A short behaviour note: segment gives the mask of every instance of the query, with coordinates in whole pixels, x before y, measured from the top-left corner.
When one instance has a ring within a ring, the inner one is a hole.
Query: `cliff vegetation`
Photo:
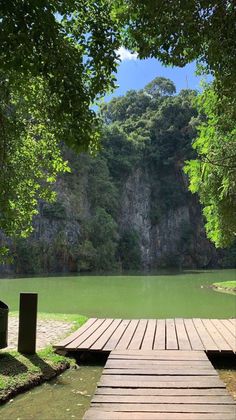
[[[198,200],[188,190],[188,180],[183,169],[185,163],[196,156],[192,146],[197,134],[196,127],[199,123],[200,118],[195,107],[197,92],[190,90],[183,90],[177,94],[173,82],[159,76],[140,91],[130,91],[124,96],[118,97],[103,105],[100,111],[103,121],[101,149],[95,157],[84,153],[78,155],[64,146],[62,152],[70,167],[71,171],[60,176],[56,184],[57,202],[50,204],[41,201],[39,207],[40,213],[35,217],[34,231],[28,239],[18,239],[9,243],[14,262],[3,269],[22,273],[96,271],[152,269],[167,267],[234,267],[236,259],[236,250],[234,246],[226,252],[217,250],[206,237],[203,218]],[[2,237],[2,245],[8,241]]]

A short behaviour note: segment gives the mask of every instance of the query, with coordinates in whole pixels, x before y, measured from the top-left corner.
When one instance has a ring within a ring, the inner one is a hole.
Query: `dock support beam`
[[[38,293],[20,293],[20,299],[19,322],[18,347],[18,352],[25,354],[35,354],[36,348],[36,336],[37,314],[37,309]]]

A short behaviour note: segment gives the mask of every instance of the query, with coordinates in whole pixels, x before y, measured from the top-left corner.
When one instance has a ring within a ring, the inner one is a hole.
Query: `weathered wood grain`
[[[134,413],[128,412],[117,412],[105,411],[99,410],[95,408],[91,408],[84,416],[84,420],[224,420],[235,420],[235,414],[227,413],[227,417],[222,417],[222,413],[214,413],[212,416],[212,413],[156,413],[132,412]]]
[[[185,350],[117,350],[111,352],[91,403],[91,407],[85,415],[84,420],[101,419],[116,419],[171,420],[236,420],[236,406],[233,400],[226,391],[225,384],[220,380],[216,371],[203,351]],[[140,337],[141,326],[136,336]],[[211,328],[207,321],[205,327]],[[183,323],[180,321],[179,325],[183,328]],[[214,333],[220,343],[218,334]],[[214,329],[210,329],[213,335]]]
[[[190,350],[199,351],[203,351],[236,352],[236,321],[232,319],[219,320],[215,319],[184,319],[180,318],[172,319],[140,319],[127,320],[115,319],[101,319],[91,318],[78,330],[54,346],[56,349],[92,351],[111,351],[115,349],[126,350],[126,349],[141,350],[176,350],[186,351]]]

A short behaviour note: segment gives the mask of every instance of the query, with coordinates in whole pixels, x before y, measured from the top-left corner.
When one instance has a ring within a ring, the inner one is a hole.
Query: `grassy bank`
[[[51,379],[52,378],[61,373],[67,368],[76,366],[74,359],[56,354],[51,346],[37,352],[35,355],[25,355],[21,354],[16,351],[0,350],[0,404],[2,404],[21,392],[22,392]],[[54,320],[66,322],[72,325],[71,332],[77,329],[87,320],[86,316],[71,314],[38,313],[38,319],[45,320]],[[11,312],[9,316],[18,316],[18,312]]]
[[[27,390],[52,378],[71,366],[76,365],[73,359],[55,354],[52,348],[48,347],[46,349],[39,351],[34,355],[23,355],[15,351],[6,352],[2,351],[0,353],[0,403],[2,404],[21,392]]]
[[[215,290],[227,292],[232,293],[236,293],[236,281],[227,281],[223,282],[213,283],[212,286]]]

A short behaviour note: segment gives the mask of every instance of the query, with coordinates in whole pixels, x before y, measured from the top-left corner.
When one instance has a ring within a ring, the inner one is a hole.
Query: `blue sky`
[[[151,58],[143,60],[138,59],[136,55],[131,55],[128,51],[123,49],[121,56],[122,60],[119,66],[117,74],[117,83],[119,86],[112,95],[107,95],[105,99],[106,101],[110,100],[112,96],[119,96],[131,89],[141,89],[148,83],[156,77],[159,76],[165,77],[171,79],[175,84],[178,93],[182,89],[200,89],[200,83],[201,77],[195,75],[196,66],[195,63],[188,64],[184,68],[174,67],[164,67],[157,59]]]

